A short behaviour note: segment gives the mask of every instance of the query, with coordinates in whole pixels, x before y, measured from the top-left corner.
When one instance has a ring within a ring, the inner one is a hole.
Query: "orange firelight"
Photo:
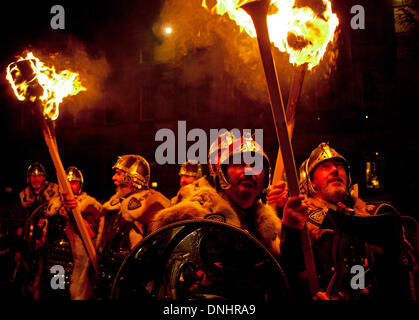
[[[320,62],[326,50],[328,44],[333,42],[335,31],[339,23],[337,16],[332,11],[330,0],[320,0],[321,6],[317,4],[315,12],[308,6],[298,6],[295,0],[271,0],[267,18],[267,23],[271,42],[282,52],[288,52],[290,62],[297,66],[307,63],[307,68],[310,70]],[[251,18],[244,10],[238,7],[255,0],[218,0],[213,8],[209,8],[205,0],[201,4],[205,8],[216,14],[223,15],[227,14],[229,18],[235,22],[243,30],[252,37],[256,37],[256,32]]]
[[[57,74],[54,66],[48,67],[31,53],[30,51],[25,58],[21,57],[17,61],[10,64],[7,68],[7,73],[6,78],[10,83],[14,91],[17,98],[21,101],[28,100],[34,102],[37,98],[41,101],[44,108],[43,112],[45,116],[52,120],[57,120],[59,113],[59,105],[66,96],[78,94],[81,91],[86,91],[86,88],[82,86],[78,75],[80,74],[65,70]],[[18,65],[24,62],[29,66],[30,70],[23,71]],[[40,87],[40,90],[35,95],[33,87]]]

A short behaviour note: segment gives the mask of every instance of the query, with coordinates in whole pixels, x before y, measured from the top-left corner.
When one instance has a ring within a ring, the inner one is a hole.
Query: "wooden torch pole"
[[[55,166],[58,182],[62,191],[67,191],[70,197],[74,197],[73,193],[60,158],[55,137],[55,132],[52,121],[48,124],[43,114],[41,103],[38,98],[42,95],[43,90],[37,79],[37,74],[34,69],[34,65],[30,59],[24,59],[13,63],[8,66],[7,77],[19,100],[29,100],[33,102],[28,102],[31,109],[38,121],[51,157]],[[94,271],[98,273],[97,259],[95,250],[89,235],[85,224],[79,209],[76,206],[72,211],[76,223],[80,233],[81,238],[93,267]],[[16,87],[21,87],[25,85],[27,90],[23,90],[22,92],[16,91]],[[28,98],[36,97],[34,101]]]
[[[295,122],[296,108],[299,100],[304,79],[307,68],[307,64],[303,64],[296,67],[294,71],[293,77],[287,104],[286,115],[286,119],[289,137],[291,141],[292,139]],[[282,156],[281,150],[278,150],[274,171],[272,184],[274,185],[284,178],[284,164]]]
[[[58,181],[62,190],[68,192],[70,197],[74,197],[74,195],[66,175],[58,150],[56,143],[54,130],[52,126],[49,126],[41,111],[40,104],[38,101],[31,103],[33,111],[38,120],[47,146],[56,170]],[[71,210],[72,212],[76,223],[79,230],[82,241],[83,242],[93,268],[96,274],[98,273],[98,269],[96,252],[91,240],[79,209],[77,207]]]
[[[268,88],[271,110],[283,160],[290,196],[295,196],[300,193],[297,172],[291,143],[288,131],[284,107],[273,58],[267,24],[267,14],[270,0],[259,0],[246,3],[241,6],[251,17],[254,24],[257,35],[257,39]],[[319,286],[312,252],[310,239],[306,228],[303,228],[301,235],[306,271],[310,291],[313,296],[319,291]]]
[[[288,133],[283,101],[277,77],[276,70],[271,50],[271,45],[266,20],[268,8],[270,1],[263,0],[251,2],[241,6],[251,17],[255,26],[259,48],[268,88],[271,110],[274,122],[276,133],[283,159],[288,182],[288,188],[291,195],[299,195],[299,190],[297,172],[292,148]]]

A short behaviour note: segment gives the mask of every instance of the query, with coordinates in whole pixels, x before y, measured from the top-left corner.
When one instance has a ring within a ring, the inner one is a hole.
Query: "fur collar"
[[[220,196],[214,188],[209,185],[203,184],[202,188],[197,185],[190,184],[182,188],[183,200],[168,208],[161,210],[155,217],[151,225],[151,231],[154,231],[166,225],[180,220],[201,219],[212,219],[232,224],[238,227],[242,227],[239,218],[229,203]]]
[[[223,198],[209,183],[199,179],[194,183],[184,187],[180,191],[184,197],[182,201],[170,207],[160,211],[155,217],[151,225],[151,231],[155,231],[164,226],[174,222],[182,220],[201,219],[213,219],[234,225],[240,228],[245,228],[244,221],[240,217],[240,210],[234,209],[230,202]],[[279,239],[281,228],[281,222],[276,213],[270,206],[263,204],[259,199],[250,210],[253,215],[256,231],[255,236],[265,244],[272,253],[279,254]]]
[[[44,186],[41,192],[37,195],[35,195],[31,187],[29,186],[28,186],[19,193],[19,197],[22,205],[25,208],[32,206],[34,202],[38,199],[48,202],[55,197],[59,195],[59,189],[58,184],[46,181],[45,182]]]
[[[259,200],[256,204],[255,217],[255,221],[257,233],[259,237],[265,239],[264,243],[265,242],[273,241],[280,236],[280,233],[282,225],[281,221],[272,207],[263,203]]]
[[[165,208],[170,205],[170,200],[165,197],[164,195],[159,192],[152,189],[147,190],[143,190],[136,193],[132,194],[126,198],[120,203],[121,214],[126,221],[132,222],[137,220],[151,208],[160,205],[160,207]]]
[[[100,208],[102,207],[98,201],[94,198],[88,195],[84,192],[83,192],[79,195],[77,195],[77,199],[78,207],[80,211],[81,212],[85,211],[87,207],[92,206],[96,208],[99,213],[102,209]],[[51,199],[45,212],[45,215],[48,217],[55,215],[62,206],[62,203],[61,196],[57,196]]]
[[[117,193],[112,196],[111,197],[108,201],[103,204],[103,208],[108,211],[118,210],[120,209],[120,205],[123,199],[123,197],[118,193]]]

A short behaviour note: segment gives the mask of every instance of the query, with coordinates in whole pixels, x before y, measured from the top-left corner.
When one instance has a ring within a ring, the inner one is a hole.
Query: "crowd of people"
[[[41,163],[32,163],[27,170],[27,186],[20,194],[20,202],[26,213],[26,221],[16,233],[23,239],[14,251],[19,281],[15,281],[20,296],[32,299],[106,300],[111,298],[112,287],[121,265],[143,239],[174,223],[182,221],[215,221],[234,226],[254,236],[279,263],[285,273],[290,297],[297,299],[380,299],[391,298],[415,300],[419,290],[417,234],[410,232],[404,225],[403,218],[391,204],[369,205],[360,199],[351,181],[350,167],[346,159],[326,143],[319,144],[302,164],[299,171],[300,195],[290,197],[285,180],[272,185],[270,161],[259,144],[250,136],[236,137],[228,131],[212,143],[208,156],[208,176],[203,175],[202,164],[191,160],[180,166],[179,191],[171,200],[150,186],[150,168],[146,159],[136,154],[120,155],[113,166],[115,193],[103,204],[83,191],[83,173],[73,165],[65,171],[74,195],[62,191],[58,184],[46,181],[46,172]],[[73,215],[74,208],[78,208],[83,218],[86,229],[96,251],[98,271],[94,270]],[[258,154],[264,159],[262,171],[249,164],[232,162],[233,157],[247,153]],[[51,268],[57,265],[62,266],[64,289],[58,289],[51,285],[52,277]],[[362,274],[352,273],[354,265],[363,270]],[[309,245],[303,241],[305,234],[309,236]]]

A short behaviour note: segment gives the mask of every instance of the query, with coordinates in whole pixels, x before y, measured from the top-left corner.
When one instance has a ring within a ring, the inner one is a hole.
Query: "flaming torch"
[[[32,111],[39,122],[44,138],[55,167],[60,188],[72,197],[74,196],[66,175],[58,152],[53,121],[57,119],[59,115],[59,105],[66,96],[75,95],[82,91],[86,90],[81,84],[78,74],[67,70],[57,73],[54,67],[48,67],[30,52],[24,58],[20,57],[17,61],[10,64],[7,68],[7,73],[6,77],[15,93],[16,97],[21,101],[28,101]],[[97,262],[95,250],[90,238],[79,209],[76,207],[72,212],[88,255],[94,269],[97,273]]]
[[[330,2],[326,0],[320,0],[316,1],[318,9],[316,14],[311,8],[301,5],[296,5],[296,2],[303,3],[308,1],[282,0],[217,0],[216,4],[211,10],[216,13],[222,15],[226,14],[252,37],[257,37],[258,44],[267,83],[271,108],[280,149],[278,155],[274,176],[274,182],[280,179],[283,175],[283,168],[285,169],[290,195],[294,196],[299,194],[298,177],[291,143],[291,139],[295,118],[295,109],[298,101],[306,70],[310,70],[319,63],[324,54],[328,43],[332,40],[338,21],[337,17],[332,14]],[[285,111],[271,49],[271,40],[279,50],[289,52],[290,60],[296,67],[288,101],[287,115]],[[302,233],[302,241],[306,271],[308,277],[310,290],[314,296],[319,289],[310,240],[306,228]],[[202,6],[209,8],[204,0]]]
[[[295,113],[306,71],[311,70],[319,64],[325,54],[328,44],[333,42],[336,28],[340,22],[337,17],[332,11],[330,0],[274,0],[268,1],[262,0],[218,0],[214,7],[209,8],[205,0],[203,0],[202,6],[214,13],[221,15],[226,15],[251,37],[265,38],[263,47],[268,46],[269,41],[282,52],[288,53],[290,62],[295,66],[294,73],[287,103],[286,116],[289,137],[291,141],[295,122]],[[279,149],[273,177],[274,184],[284,176],[284,165],[281,152]],[[267,54],[262,54],[262,60],[269,60],[263,57]],[[269,49],[264,47],[264,51]],[[260,48],[261,43],[258,39]],[[268,25],[262,28],[264,24]]]
[[[299,7],[295,4],[299,1],[291,0],[286,1],[280,1],[278,10],[283,10],[288,11],[289,20],[283,32],[273,32],[274,43],[278,42],[277,38],[282,40],[283,47],[278,49],[288,52],[290,61],[295,67],[287,103],[286,114],[288,132],[291,140],[295,123],[295,116],[296,108],[300,95],[306,71],[311,70],[318,65],[323,57],[329,43],[333,42],[336,28],[339,23],[337,16],[332,12],[331,3],[327,0],[310,1],[306,3],[313,3],[312,7]],[[273,179],[273,184],[284,176],[284,166],[281,153],[279,150],[276,162]]]

